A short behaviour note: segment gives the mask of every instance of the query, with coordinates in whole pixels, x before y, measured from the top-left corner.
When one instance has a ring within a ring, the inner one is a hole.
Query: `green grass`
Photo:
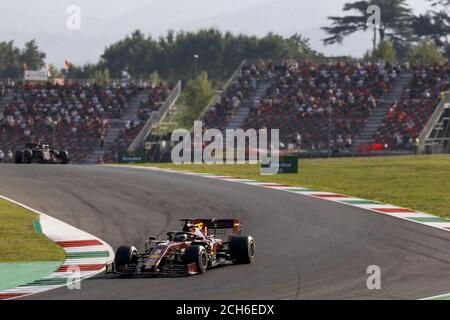
[[[32,223],[38,219],[37,215],[29,211],[7,201],[0,199],[0,262],[26,262],[49,261],[60,261],[64,260],[64,252],[60,247],[43,235],[36,233]]]
[[[172,169],[189,170],[195,172],[234,176],[238,177],[312,188],[322,191],[334,192],[366,199],[375,200],[446,217],[450,217],[450,156],[413,156],[407,157],[360,158],[329,160],[301,160],[299,173],[271,176],[260,176],[258,165],[194,165],[152,164],[144,165]]]

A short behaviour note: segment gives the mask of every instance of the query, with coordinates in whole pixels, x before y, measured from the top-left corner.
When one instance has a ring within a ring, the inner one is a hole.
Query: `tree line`
[[[68,78],[103,78],[108,77],[116,79],[120,78],[127,74],[136,79],[146,79],[156,73],[159,77],[170,80],[182,79],[186,80],[191,79],[205,70],[210,78],[220,82],[229,77],[244,59],[310,59],[320,56],[309,44],[309,40],[297,34],[288,37],[284,37],[273,33],[260,37],[242,34],[236,35],[229,32],[224,33],[213,28],[190,32],[179,32],[169,31],[164,35],[156,39],[137,30],[130,35],[108,46],[102,54],[98,63],[82,65],[71,64],[69,70],[56,70],[51,66],[54,74]],[[17,48],[12,41],[0,43],[0,78],[10,77],[17,78],[23,76],[23,63],[27,63],[30,69],[45,67],[45,54],[38,50],[35,40],[26,44],[24,49]]]
[[[45,67],[45,60],[46,54],[39,49],[35,39],[25,43],[24,48],[19,48],[15,46],[13,41],[4,42],[0,42],[0,78],[18,78],[22,77],[24,69],[36,70]]]
[[[75,67],[70,70],[71,76],[76,77],[84,76],[95,68],[108,69],[111,77],[116,78],[120,77],[124,71],[136,78],[144,79],[155,72],[162,78],[175,80],[181,78],[186,80],[194,77],[205,70],[210,78],[218,81],[226,79],[233,73],[238,65],[245,59],[255,59],[259,58],[270,59],[301,59],[314,58],[319,54],[311,48],[308,40],[297,34],[290,37],[285,37],[271,33],[263,37],[250,36],[242,34],[234,35],[229,32],[225,33],[213,28],[191,32],[182,31],[178,32],[170,31],[157,39],[145,35],[139,30],[134,31],[131,35],[107,47],[101,57],[98,65],[94,66]]]
[[[204,72],[208,73],[208,78],[214,81],[216,86],[230,77],[233,72],[243,59],[275,59],[318,60],[325,58],[322,54],[312,49],[308,39],[298,34],[286,37],[272,33],[262,37],[224,32],[211,28],[193,32],[179,31],[170,31],[156,39],[138,30],[107,47],[96,64],[73,65],[67,70],[58,70],[50,65],[49,69],[54,77],[64,76],[68,78],[81,79],[94,78],[106,83],[110,78],[120,78],[126,75],[136,79],[162,78],[170,81],[179,79],[186,80],[192,79]],[[322,41],[327,45],[341,43],[353,33],[362,31],[371,32],[376,44],[361,60],[381,61],[403,61],[431,63],[440,62],[450,58],[450,45],[448,41],[450,30],[450,19],[448,13],[450,0],[427,0],[433,5],[431,10],[422,14],[414,15],[406,0],[366,0],[346,3],[343,8],[344,16],[329,16],[329,25],[322,28],[328,36]],[[0,43],[0,78],[22,78],[24,68],[37,69],[45,67],[45,53],[39,49],[35,40],[26,43],[24,48],[17,48],[12,41]],[[372,5],[381,7],[381,25],[374,31],[369,29],[367,22],[369,15],[367,8]]]
[[[417,54],[426,51],[428,59],[433,56],[437,61],[450,58],[450,45],[447,38],[450,33],[450,19],[448,12],[450,5],[450,0],[426,0],[432,5],[432,9],[423,14],[415,15],[406,0],[371,0],[367,1],[357,1],[344,4],[343,10],[346,14],[342,16],[332,16],[328,17],[330,25],[322,28],[328,35],[323,41],[325,45],[343,43],[345,38],[357,32],[373,32],[374,42],[373,54],[379,58],[380,49],[385,50],[387,45],[392,46],[393,51],[389,48],[390,54],[394,53],[397,60],[411,60],[421,57]],[[380,25],[373,30],[367,24],[370,13],[367,12],[368,6],[377,5],[381,10],[381,18]],[[435,62],[431,60],[426,62]]]

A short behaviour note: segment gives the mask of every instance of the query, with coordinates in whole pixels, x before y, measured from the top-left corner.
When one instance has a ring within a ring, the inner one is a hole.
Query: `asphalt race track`
[[[252,265],[231,266],[208,271],[205,275],[183,278],[124,278],[102,275],[82,282],[82,290],[56,289],[27,299],[417,299],[450,292],[450,233],[352,207],[290,193],[192,176],[133,169],[89,166],[16,165],[0,165],[0,193],[46,213],[95,235],[108,242],[114,249],[121,244],[132,244],[142,249],[144,239],[151,235],[163,235],[167,231],[179,229],[179,219],[185,217],[242,218],[245,233],[253,235],[257,245],[256,262]],[[371,265],[379,265],[382,271],[381,290],[367,290],[367,268]]]

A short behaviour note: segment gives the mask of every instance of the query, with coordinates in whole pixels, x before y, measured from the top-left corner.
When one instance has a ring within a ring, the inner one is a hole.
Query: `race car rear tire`
[[[15,152],[15,156],[14,160],[16,164],[21,164],[23,161],[23,152],[22,150],[18,150]]]
[[[23,152],[23,162],[26,163],[31,163],[32,161],[33,155],[33,151],[29,149],[25,149]]]
[[[114,265],[115,263],[115,268],[118,272],[125,270],[123,269],[127,267],[127,265],[133,264],[137,264],[138,262],[138,252],[136,248],[134,246],[122,245],[117,250],[115,256]]]
[[[203,246],[199,245],[192,245],[185,250],[184,259],[185,264],[188,265],[192,263],[196,263],[195,264],[199,273],[203,273],[206,272],[208,265],[209,260],[208,255],[206,250]]]
[[[238,264],[249,264],[255,261],[255,243],[254,239],[250,236],[236,236],[231,239],[230,244],[230,255],[233,263]]]

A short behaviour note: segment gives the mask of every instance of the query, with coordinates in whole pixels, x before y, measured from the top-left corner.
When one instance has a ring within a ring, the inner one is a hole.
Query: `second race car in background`
[[[64,150],[56,150],[52,148],[46,143],[42,141],[37,142],[39,143],[26,143],[24,148],[19,149],[15,151],[15,160],[14,158],[16,164],[25,163],[31,163],[35,162],[39,163],[58,164],[69,164],[70,160],[68,151]]]

